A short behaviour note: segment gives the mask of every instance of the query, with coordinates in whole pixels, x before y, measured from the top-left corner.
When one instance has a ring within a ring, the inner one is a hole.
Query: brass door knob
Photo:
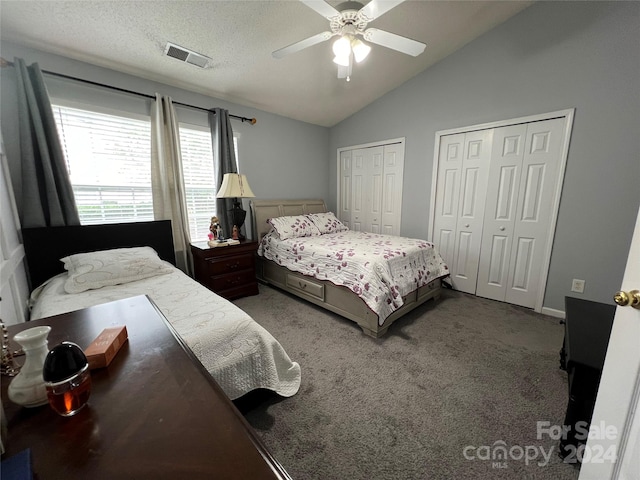
[[[636,290],[632,290],[628,292],[622,291],[617,292],[614,296],[614,300],[617,305],[622,306],[630,306],[634,308],[640,309],[640,291]]]

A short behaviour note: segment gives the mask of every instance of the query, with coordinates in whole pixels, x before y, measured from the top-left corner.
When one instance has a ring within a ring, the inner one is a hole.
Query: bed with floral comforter
[[[330,212],[326,212],[323,202],[299,201],[301,215],[274,216],[276,206],[286,213],[296,212],[296,201],[272,201],[254,201],[252,205],[256,219],[256,227],[261,238],[258,253],[262,263],[260,273],[263,280],[357,322],[366,334],[377,337],[383,335],[393,321],[425,301],[439,295],[441,279],[449,274],[448,267],[433,244],[424,240],[363,232],[351,231]]]

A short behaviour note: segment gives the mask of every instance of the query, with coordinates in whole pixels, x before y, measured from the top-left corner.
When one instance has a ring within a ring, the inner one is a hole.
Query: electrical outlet
[[[583,280],[577,279],[573,279],[572,284],[571,290],[572,292],[583,293],[584,291],[585,285],[585,281]]]

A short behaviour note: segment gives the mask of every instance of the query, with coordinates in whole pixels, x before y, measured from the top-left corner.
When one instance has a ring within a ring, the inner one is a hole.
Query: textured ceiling
[[[171,0],[124,1],[114,0],[56,1],[0,1],[0,39],[109,68],[321,126],[333,126],[443,58],[530,5],[531,1],[405,1],[368,25],[427,43],[426,51],[416,58],[375,45],[367,59],[354,67],[351,82],[337,78],[336,66],[332,63],[331,40],[278,60],[270,56],[273,51],[328,29],[329,22],[309,7],[297,1],[211,1]],[[213,58],[212,66],[204,70],[163,55],[168,41]],[[339,5],[341,1],[329,0],[330,5]]]

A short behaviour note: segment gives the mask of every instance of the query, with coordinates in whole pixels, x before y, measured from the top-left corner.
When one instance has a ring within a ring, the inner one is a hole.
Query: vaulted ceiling
[[[333,126],[530,5],[532,1],[447,1],[407,0],[372,22],[368,25],[427,43],[424,52],[415,58],[374,44],[365,62],[355,65],[350,82],[337,78],[337,67],[332,61],[331,41],[321,43],[281,59],[272,58],[271,52],[328,29],[330,23],[307,5],[295,0],[214,1],[164,0],[15,1],[0,0],[0,41],[7,41],[160,82],[321,126]],[[212,61],[208,68],[202,69],[167,56],[163,52],[168,41],[210,57]],[[336,8],[342,0],[328,0]]]

